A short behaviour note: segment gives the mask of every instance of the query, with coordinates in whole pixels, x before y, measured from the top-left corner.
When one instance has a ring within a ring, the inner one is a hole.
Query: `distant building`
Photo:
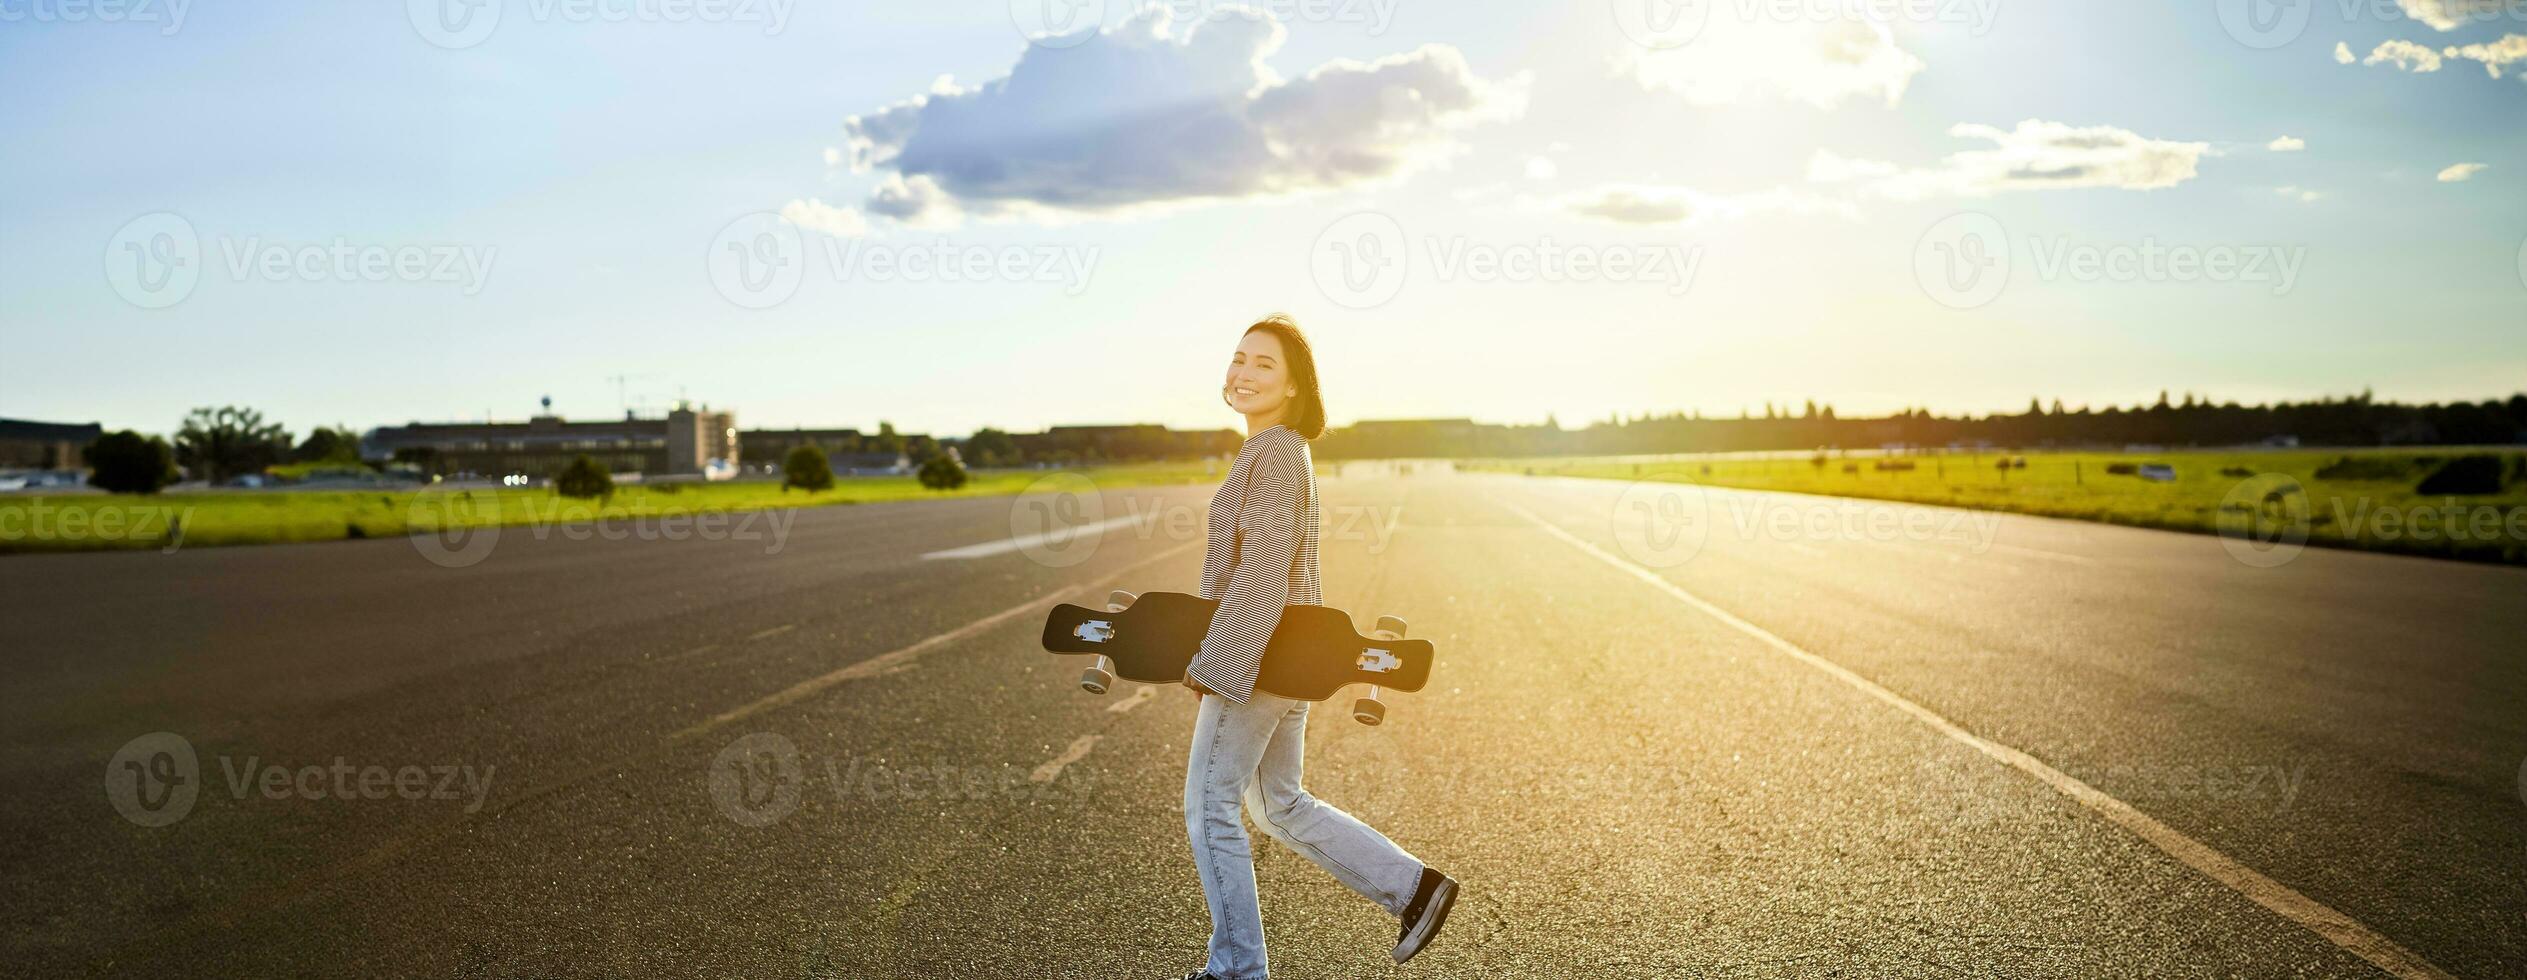
[[[1042,433],[1012,433],[1011,440],[1027,460],[1035,462],[1077,462],[1206,458],[1236,453],[1244,438],[1231,430],[1173,430],[1158,424],[1111,425],[1054,426]]]
[[[815,446],[831,458],[863,452],[867,440],[858,429],[796,429],[758,429],[741,431],[739,439],[743,462],[749,465],[778,465],[787,459],[790,452],[802,446]]]
[[[103,434],[99,424],[69,424],[0,419],[0,469],[76,470],[84,468],[84,449]]]
[[[522,423],[420,423],[374,429],[362,439],[362,454],[369,459],[410,462],[438,475],[469,474],[486,477],[521,474],[533,477],[554,477],[578,455],[589,455],[611,472],[656,475],[702,474],[710,463],[733,464],[739,457],[739,440],[732,413],[680,407],[663,417],[573,423],[553,415],[537,415]]]

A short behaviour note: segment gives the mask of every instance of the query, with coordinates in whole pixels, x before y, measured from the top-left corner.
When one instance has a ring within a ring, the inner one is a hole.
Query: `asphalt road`
[[[2272,568],[2211,538],[1890,504],[1362,467],[1326,482],[1325,596],[1362,619],[1398,613],[1441,650],[1435,681],[1374,730],[1322,709],[1309,728],[1310,786],[1465,882],[1465,897],[1439,944],[1400,972],[1385,961],[1392,923],[1300,859],[1258,839],[1275,976],[2527,976],[2527,571],[2312,549]],[[0,559],[0,959],[26,975],[242,976],[1176,977],[1198,964],[1207,927],[1177,808],[1193,699],[1180,689],[1079,693],[1079,660],[1041,653],[1035,635],[1051,602],[1195,585],[1205,487],[1106,494],[1074,519],[1123,520],[1094,538],[1009,540],[1043,501],[963,500],[818,509],[746,526],[614,528],[614,538],[508,531],[479,554],[390,542]]]

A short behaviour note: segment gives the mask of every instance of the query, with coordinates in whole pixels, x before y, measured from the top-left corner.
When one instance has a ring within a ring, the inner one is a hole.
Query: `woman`
[[[1324,413],[1313,355],[1295,321],[1276,314],[1248,327],[1229,365],[1222,398],[1246,418],[1248,436],[1213,501],[1201,594],[1220,604],[1185,680],[1200,702],[1189,760],[1184,809],[1193,853],[1213,920],[1208,964],[1186,980],[1262,980],[1268,971],[1248,835],[1239,816],[1240,802],[1266,832],[1401,920],[1393,960],[1402,964],[1433,940],[1456,898],[1457,882],[1423,864],[1378,832],[1301,789],[1303,743],[1309,704],[1255,690],[1262,651],[1287,603],[1322,604],[1318,578],[1319,511],[1308,442],[1324,431]]]

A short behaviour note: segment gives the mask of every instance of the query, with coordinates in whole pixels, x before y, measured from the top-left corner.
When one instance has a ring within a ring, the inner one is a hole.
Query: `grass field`
[[[24,494],[0,496],[0,553],[107,550],[173,550],[179,548],[389,537],[481,526],[556,525],[931,498],[1013,495],[1055,472],[1085,477],[1101,490],[1217,480],[1217,468],[1198,463],[1119,466],[1058,471],[978,471],[966,486],[950,493],[925,489],[911,477],[838,477],[834,489],[810,494],[768,482],[625,484],[603,501],[562,498],[548,488],[366,491],[210,491],[138,496]],[[1056,489],[1084,486],[1068,479]]]
[[[2497,495],[2423,496],[2414,487],[2438,466],[2459,455],[2501,455],[2512,475],[2527,465],[2516,446],[2485,449],[2196,451],[2149,453],[1943,453],[1775,458],[1691,456],[1595,458],[1575,457],[1493,460],[1465,463],[1463,468],[1602,479],[1669,481],[1715,486],[1925,503],[2266,540],[2304,538],[2306,544],[2527,565],[2527,481],[2513,480]],[[2163,481],[2109,471],[2117,465],[2165,464],[2173,477]],[[2000,468],[2003,459],[2024,460],[2023,468]]]

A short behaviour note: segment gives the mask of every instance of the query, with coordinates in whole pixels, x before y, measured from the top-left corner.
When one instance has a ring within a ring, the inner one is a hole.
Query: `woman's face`
[[[1279,337],[1267,331],[1251,331],[1244,335],[1234,354],[1225,379],[1227,402],[1240,413],[1249,416],[1265,415],[1281,412],[1296,394]]]

